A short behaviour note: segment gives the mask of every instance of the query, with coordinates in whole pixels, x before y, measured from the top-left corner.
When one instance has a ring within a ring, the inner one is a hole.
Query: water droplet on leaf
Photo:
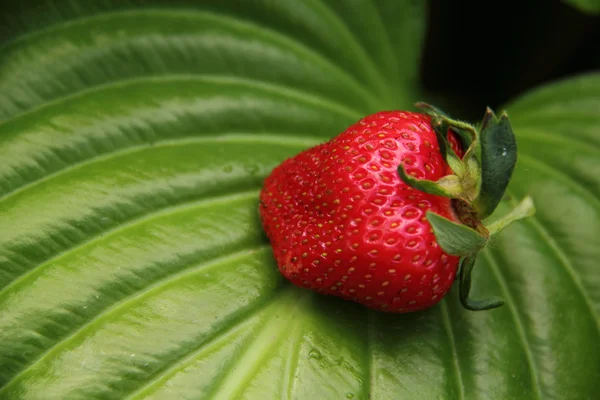
[[[315,349],[313,349],[309,351],[308,355],[309,359],[313,359],[320,360],[322,357],[321,353],[317,350]]]
[[[244,167],[246,168],[245,169],[249,174],[254,175],[258,173],[259,171],[259,167],[256,165],[248,165]]]

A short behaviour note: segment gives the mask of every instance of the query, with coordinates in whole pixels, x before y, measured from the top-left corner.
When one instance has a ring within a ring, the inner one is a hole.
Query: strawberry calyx
[[[491,309],[503,305],[503,300],[498,298],[479,300],[470,299],[471,275],[478,254],[486,245],[491,237],[515,221],[535,214],[535,208],[530,197],[526,197],[521,203],[505,216],[487,226],[482,221],[492,214],[503,198],[516,164],[517,158],[516,140],[506,112],[497,117],[488,107],[481,123],[477,126],[451,118],[435,107],[424,103],[417,103],[418,107],[431,117],[431,124],[436,134],[441,154],[453,173],[435,181],[418,179],[408,174],[401,164],[398,168],[399,177],[408,185],[417,190],[433,195],[450,198],[453,210],[459,222],[453,221],[431,212],[426,215],[439,245],[448,254],[460,256],[459,295],[462,305],[466,308],[474,311]],[[464,155],[461,159],[452,149],[447,138],[448,131],[455,133],[466,150]]]

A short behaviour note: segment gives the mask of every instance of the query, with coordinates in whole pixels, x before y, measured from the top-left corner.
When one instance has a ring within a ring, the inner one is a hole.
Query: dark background
[[[462,118],[479,118],[485,105],[497,108],[524,91],[548,82],[576,74],[600,69],[600,16],[590,16],[559,0],[486,1],[464,0],[429,0],[429,23],[425,50],[421,67],[421,77],[425,89],[441,97],[445,109]]]

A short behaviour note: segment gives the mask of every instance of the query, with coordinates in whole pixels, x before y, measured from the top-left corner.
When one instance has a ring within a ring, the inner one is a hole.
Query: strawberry
[[[399,313],[429,308],[440,301],[453,285],[460,263],[465,274],[461,274],[461,300],[466,307],[474,310],[494,308],[503,303],[495,299],[479,302],[469,299],[470,275],[476,255],[490,236],[490,231],[481,222],[496,206],[505,188],[514,168],[514,162],[500,163],[488,152],[505,153],[516,161],[516,148],[511,129],[507,135],[504,115],[499,121],[489,109],[481,131],[487,130],[486,140],[480,140],[480,131],[465,123],[451,119],[431,106],[419,104],[426,112],[384,111],[365,117],[328,142],[306,150],[277,166],[267,178],[260,194],[260,215],[264,229],[271,243],[280,272],[295,285],[357,302],[374,309]],[[498,230],[510,222],[532,212],[529,203],[500,222]],[[493,163],[495,183],[486,181],[491,158]],[[484,145],[494,137],[493,146]]]

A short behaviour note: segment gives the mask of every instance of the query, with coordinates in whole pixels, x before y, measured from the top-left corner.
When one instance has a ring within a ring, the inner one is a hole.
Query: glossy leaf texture
[[[425,26],[425,2],[404,0],[298,1],[261,0],[145,1],[24,0],[0,14],[0,37],[10,37],[0,46],[0,399],[588,399],[595,398],[600,370],[600,246],[600,76],[591,74],[534,91],[507,106],[521,152],[509,194],[496,216],[529,193],[537,205],[536,217],[505,229],[479,259],[473,277],[472,297],[502,296],[507,305],[494,311],[476,313],[462,310],[456,290],[431,310],[403,316],[370,312],[358,305],[294,288],[281,279],[257,217],[257,199],[263,178],[282,160],[335,135],[366,114],[383,109],[412,109],[419,96],[417,69]]]

